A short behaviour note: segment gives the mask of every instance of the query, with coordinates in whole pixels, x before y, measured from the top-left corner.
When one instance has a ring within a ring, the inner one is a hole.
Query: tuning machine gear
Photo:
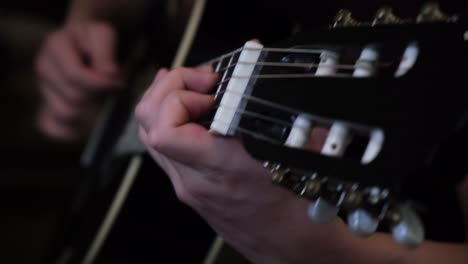
[[[338,215],[343,216],[349,228],[356,234],[362,236],[369,236],[376,232],[381,224],[389,230],[396,242],[408,247],[417,247],[424,239],[424,228],[417,214],[407,204],[402,205],[393,200],[389,190],[375,186],[361,186],[356,183],[346,183],[339,180],[321,176],[316,172],[309,174],[293,170],[281,164],[267,161],[263,165],[269,172],[273,183],[288,189],[297,195],[311,201],[307,210],[307,215],[314,223],[325,224],[334,220]]]
[[[340,9],[335,17],[332,28],[333,27],[348,27],[359,26],[361,23],[356,20],[352,17],[352,15],[351,11],[345,9],[341,9],[341,11]]]
[[[411,248],[419,246],[424,240],[425,233],[423,223],[419,217],[409,205],[405,204],[397,207],[391,213],[393,219],[391,225],[391,232],[393,237],[398,243]]]
[[[420,23],[423,22],[454,22],[458,21],[459,17],[456,15],[449,16],[442,11],[441,10],[438,3],[434,2],[428,2],[422,7],[420,12],[418,16],[417,17],[416,22]]]
[[[385,6],[377,10],[376,14],[372,23],[372,25],[385,24],[398,24],[403,23],[403,20],[395,15],[394,16],[393,10],[391,7]]]

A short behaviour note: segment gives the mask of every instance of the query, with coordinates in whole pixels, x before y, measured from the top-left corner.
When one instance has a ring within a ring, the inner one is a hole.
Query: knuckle
[[[175,193],[178,200],[185,204],[189,205],[193,202],[190,194],[186,188],[181,184],[175,184],[174,187]]]
[[[70,82],[76,85],[82,84],[83,82],[83,76],[80,75],[80,73],[70,67],[63,67],[63,71],[64,75]],[[86,88],[95,88],[93,87],[83,87]]]
[[[169,93],[163,101],[163,104],[170,105],[178,105],[182,104],[183,106],[183,98],[185,91],[183,90],[174,90],[170,92]]]
[[[161,137],[161,133],[155,129],[151,129],[147,132],[148,136],[148,142],[151,148],[152,148],[157,151],[163,152],[165,146],[165,142],[162,136]]]
[[[101,21],[97,22],[96,22],[91,25],[93,29],[99,32],[114,33],[114,29],[109,23]]]
[[[170,72],[168,73],[171,75],[178,76],[178,77],[182,76],[187,69],[184,67],[177,67]]]
[[[150,110],[148,109],[149,107],[149,105],[143,101],[144,102],[141,102],[136,106],[134,111],[135,117],[136,117],[138,121],[142,122],[146,117]]]

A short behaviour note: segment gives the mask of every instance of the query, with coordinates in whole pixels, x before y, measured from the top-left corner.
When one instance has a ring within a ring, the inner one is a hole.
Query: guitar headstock
[[[353,19],[350,11],[340,10],[331,28],[297,34],[282,47],[266,48],[255,42],[247,42],[245,46],[214,61],[214,67],[222,77],[216,93],[218,105],[209,128],[215,133],[225,136],[240,135],[247,150],[256,158],[265,162],[265,167],[270,171],[274,183],[286,187],[300,196],[312,200],[308,214],[315,222],[328,222],[338,215],[342,216],[355,233],[366,236],[380,230],[390,231],[398,242],[407,246],[417,246],[424,240],[424,227],[411,201],[417,199],[407,188],[407,184],[433,168],[441,147],[459,128],[468,108],[461,89],[456,84],[463,83],[464,69],[461,65],[468,60],[467,37],[466,29],[458,17],[445,15],[433,2],[423,7],[416,19],[399,19],[388,6],[378,10],[373,21],[363,22]]]

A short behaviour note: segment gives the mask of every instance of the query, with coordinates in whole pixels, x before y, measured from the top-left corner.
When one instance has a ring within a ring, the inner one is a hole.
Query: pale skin
[[[47,36],[39,52],[36,62],[36,71],[38,75],[38,83],[42,98],[37,120],[39,129],[52,139],[71,142],[80,140],[84,134],[83,129],[86,123],[96,114],[99,104],[96,100],[98,96],[114,91],[122,85],[120,66],[116,58],[116,52],[118,44],[118,34],[120,25],[112,22],[112,18],[118,17],[120,24],[131,25],[134,20],[144,7],[144,0],[126,1],[101,0],[97,1],[87,0],[74,0],[64,25]]]
[[[351,233],[342,220],[338,219],[327,225],[314,224],[306,216],[308,202],[279,187],[272,185],[268,174],[259,161],[252,158],[238,141],[213,135],[194,121],[208,111],[214,104],[213,98],[207,94],[219,79],[207,66],[193,69],[181,68],[170,71],[162,69],[137,106],[136,116],[140,123],[140,138],[153,158],[167,173],[171,180],[178,198],[193,208],[227,241],[254,263],[468,263],[468,245],[426,241],[419,248],[411,250],[396,244],[388,234],[379,233],[366,238],[359,237]],[[468,181],[458,186],[458,191],[465,215],[468,211]]]

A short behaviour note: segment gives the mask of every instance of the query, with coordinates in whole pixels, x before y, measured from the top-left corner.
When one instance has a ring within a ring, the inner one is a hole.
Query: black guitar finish
[[[441,144],[446,141],[459,129],[468,109],[463,86],[466,70],[463,65],[468,59],[466,44],[463,39],[464,28],[454,24],[428,24],[420,25],[382,26],[371,28],[354,28],[340,29],[298,34],[289,45],[303,47],[309,45],[326,47],[330,45],[355,46],[363,46],[368,43],[380,43],[382,52],[389,54],[402,54],[406,45],[412,41],[417,41],[421,51],[419,58],[413,69],[400,79],[384,72],[371,78],[339,78],[329,77],[277,79],[257,79],[251,96],[333,120],[343,120],[371,127],[381,128],[385,134],[385,141],[383,149],[375,161],[368,165],[363,165],[357,160],[334,158],[307,151],[302,151],[251,139],[245,135],[246,148],[256,157],[262,160],[277,161],[289,166],[322,173],[347,181],[390,187],[395,191],[415,173],[430,166]],[[260,107],[267,112],[269,107],[259,106],[255,103],[248,103],[246,111],[258,112]],[[391,68],[394,69],[400,57],[396,57]],[[270,69],[264,68],[259,74],[268,74]],[[253,126],[246,116],[244,120],[247,126]]]
[[[375,219],[384,223],[378,229],[386,230],[394,228],[403,218],[399,205],[409,201],[422,214],[427,213],[434,204],[420,197],[447,195],[447,189],[441,185],[437,189],[437,182],[455,183],[461,179],[466,171],[460,158],[468,146],[468,140],[461,135],[468,126],[467,120],[468,108],[463,89],[468,51],[464,37],[466,28],[463,23],[444,22],[436,23],[383,25],[326,29],[320,31],[299,33],[277,49],[264,49],[250,78],[245,93],[233,119],[240,118],[239,125],[232,121],[228,135],[240,134],[245,146],[252,156],[261,161],[267,161],[275,182],[282,184],[304,197],[314,200],[321,197],[351,214],[360,208],[365,209]],[[330,129],[333,124],[346,122],[352,130],[354,137],[343,156],[324,155],[319,152],[309,150],[305,147],[290,147],[285,143],[293,128],[295,120],[305,113],[316,126]],[[342,65],[356,65],[361,51],[370,44],[378,50],[380,59],[376,66],[376,75],[357,77],[352,75],[353,69]],[[323,76],[314,75],[324,52],[318,50],[341,54],[336,73]],[[373,131],[383,131],[384,138],[382,147],[375,159],[368,163],[362,162],[361,158]],[[228,109],[220,98],[237,94],[227,88],[230,79],[249,77],[233,74],[234,67],[226,64],[226,59],[221,62],[221,72],[227,68],[227,73],[218,89],[220,108]],[[417,43],[419,50],[416,62],[404,76],[395,76],[406,48],[412,43]],[[237,52],[232,57],[233,65],[246,65]],[[402,239],[403,243],[413,246],[421,243]],[[381,197],[374,202],[373,191],[377,191]],[[221,118],[217,114],[214,123]],[[221,120],[227,124],[231,120]]]

